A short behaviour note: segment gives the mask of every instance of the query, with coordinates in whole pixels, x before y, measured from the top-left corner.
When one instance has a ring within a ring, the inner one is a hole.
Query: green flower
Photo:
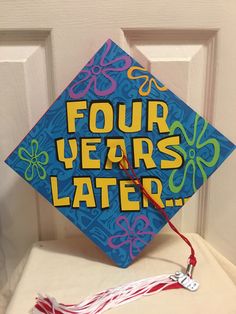
[[[210,138],[205,141],[201,144],[201,140],[207,128],[208,124],[205,120],[201,132],[197,138],[197,132],[199,117],[198,113],[196,115],[194,125],[194,130],[192,139],[189,138],[187,134],[183,125],[179,121],[175,121],[170,128],[170,135],[175,134],[176,129],[179,129],[182,133],[186,143],[181,143],[188,149],[184,149],[180,146],[175,146],[175,149],[181,153],[184,159],[184,167],[183,172],[183,176],[180,183],[176,184],[175,176],[180,169],[173,170],[170,176],[169,181],[169,187],[172,192],[177,193],[181,191],[185,183],[186,177],[189,170],[192,166],[192,174],[190,170],[192,177],[192,185],[194,193],[197,189],[196,184],[196,173],[199,168],[204,184],[207,179],[207,175],[203,167],[213,167],[217,162],[219,158],[220,152],[220,145],[218,141],[214,138]],[[204,148],[208,145],[213,145],[213,152],[214,153],[210,154],[211,160],[207,160],[201,157],[202,153],[202,148]]]
[[[49,159],[48,153],[46,151],[38,152],[38,141],[34,139],[31,142],[31,152],[28,152],[24,147],[20,147],[18,151],[18,155],[20,159],[28,163],[28,165],[25,171],[24,176],[27,181],[31,181],[34,178],[35,174],[35,170],[36,170],[38,177],[42,180],[46,178],[46,172],[43,166],[44,166],[48,163]]]

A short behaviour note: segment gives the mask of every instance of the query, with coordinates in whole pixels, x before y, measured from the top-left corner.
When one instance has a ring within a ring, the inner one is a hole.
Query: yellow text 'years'
[[[180,144],[180,135],[175,135],[160,139],[154,146],[153,142],[147,137],[132,137],[131,142],[126,144],[125,138],[106,138],[104,139],[96,137],[90,138],[81,138],[78,144],[77,138],[66,139],[56,139],[56,149],[58,161],[62,162],[66,170],[72,169],[77,158],[80,158],[80,169],[99,169],[103,168],[108,170],[113,168],[113,163],[119,162],[119,151],[122,150],[127,157],[126,145],[130,143],[133,151],[132,155],[133,165],[134,168],[140,168],[142,161],[147,169],[159,167],[162,169],[176,169],[181,167],[183,163],[183,156],[171,147]],[[160,165],[157,165],[153,157],[156,150],[172,158],[161,159]],[[99,145],[105,145],[106,151],[106,157],[104,161],[100,161]],[[65,154],[66,149],[69,148],[69,153]],[[93,152],[93,158],[91,155]]]

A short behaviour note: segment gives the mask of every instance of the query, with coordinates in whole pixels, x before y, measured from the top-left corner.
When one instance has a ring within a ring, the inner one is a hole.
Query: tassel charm
[[[199,287],[199,283],[192,279],[188,274],[188,273],[185,274],[181,272],[176,272],[175,275],[170,276],[171,279],[177,282],[185,288],[190,291],[196,291]]]

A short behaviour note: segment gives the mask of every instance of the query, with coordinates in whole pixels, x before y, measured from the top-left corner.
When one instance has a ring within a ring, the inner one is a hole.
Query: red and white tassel
[[[33,311],[34,314],[44,313],[47,314],[67,314],[72,313],[89,314],[93,314],[102,313],[110,309],[118,306],[135,300],[141,297],[153,294],[159,292],[163,290],[180,288],[183,286],[171,278],[171,275],[162,275],[144,279],[123,285],[115,288],[111,288],[103,291],[91,297],[86,298],[86,299],[78,304],[70,305],[66,305],[58,302],[53,298],[49,297],[45,297],[38,295],[36,304]]]

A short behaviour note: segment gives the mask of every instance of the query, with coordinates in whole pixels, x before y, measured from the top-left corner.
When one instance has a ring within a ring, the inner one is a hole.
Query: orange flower
[[[144,79],[144,80],[140,86],[139,89],[139,94],[142,96],[147,96],[150,94],[152,86],[153,83],[159,91],[166,91],[167,89],[168,88],[162,85],[162,87],[160,84],[154,77],[150,76],[149,71],[148,73],[147,69],[137,66],[133,66],[128,69],[127,74],[128,78],[132,80],[140,79]],[[133,73],[136,70],[142,73],[139,75],[134,76]]]

